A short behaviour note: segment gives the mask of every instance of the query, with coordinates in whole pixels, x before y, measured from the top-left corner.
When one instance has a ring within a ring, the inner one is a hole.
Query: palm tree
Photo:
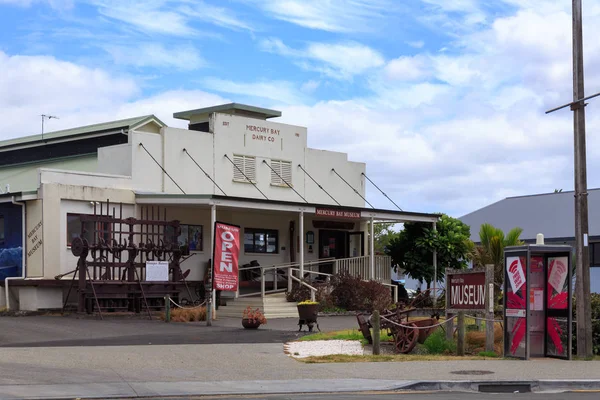
[[[494,264],[494,282],[497,294],[502,289],[504,278],[504,248],[508,246],[515,246],[525,244],[520,239],[523,229],[518,227],[511,229],[506,236],[501,229],[495,227],[488,223],[484,223],[480,229],[479,236],[481,245],[473,247],[471,256],[474,266],[479,267],[483,267],[490,264]]]

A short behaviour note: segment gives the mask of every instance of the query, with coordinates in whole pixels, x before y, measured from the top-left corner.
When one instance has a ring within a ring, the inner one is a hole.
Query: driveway
[[[168,323],[158,320],[149,320],[142,317],[130,318],[107,318],[103,320],[73,315],[64,316],[0,317],[0,347],[46,347],[69,346],[114,346],[137,345],[207,344],[252,343],[283,343],[307,334],[307,328],[303,327],[303,332],[298,332],[297,318],[271,319],[257,330],[247,330],[242,328],[240,318],[222,318],[213,322],[212,326],[206,326],[206,322],[182,323]],[[319,317],[320,330],[327,331],[342,329],[357,328],[356,318],[347,316],[338,316],[334,317]]]

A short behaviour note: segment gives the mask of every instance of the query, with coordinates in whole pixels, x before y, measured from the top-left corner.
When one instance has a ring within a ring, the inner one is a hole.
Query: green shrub
[[[596,293],[592,293],[590,297],[592,326],[592,337],[593,355],[600,355],[600,294]],[[576,355],[577,353],[577,332],[576,325],[574,322],[572,325],[572,340],[573,354]],[[573,321],[576,321],[577,316],[576,313],[576,302],[574,296],[573,301]]]
[[[445,354],[454,353],[456,350],[456,345],[454,341],[450,341],[446,339],[444,330],[437,329],[426,339],[423,345],[427,350],[429,354]]]

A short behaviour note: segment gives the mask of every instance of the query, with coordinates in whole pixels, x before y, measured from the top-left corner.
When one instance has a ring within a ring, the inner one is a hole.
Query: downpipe
[[[24,202],[18,202],[15,200],[15,196],[12,196],[12,204],[20,205],[22,209],[22,269],[22,273],[20,277],[6,277],[4,286],[5,290],[6,302],[6,308],[8,312],[10,309],[9,280],[16,280],[21,279],[21,280],[25,279],[26,273],[25,274],[26,263],[25,259],[26,253],[25,255],[26,232],[26,223],[25,219],[26,213],[25,211],[26,207]]]

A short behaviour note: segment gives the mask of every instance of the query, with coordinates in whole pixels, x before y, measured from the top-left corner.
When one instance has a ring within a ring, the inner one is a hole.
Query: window
[[[600,267],[600,242],[596,242],[598,243],[590,243],[589,256],[590,262],[590,266],[593,267]]]
[[[181,232],[177,239],[179,246],[189,245],[189,251],[203,251],[203,225],[194,225],[180,224]],[[165,231],[165,242],[171,242],[173,237],[173,227],[167,227]]]
[[[286,182],[292,185],[292,169],[291,162],[287,161],[275,160],[271,160],[271,184],[273,185],[289,187]]]
[[[89,221],[84,223],[84,228],[86,232],[83,234],[82,238],[86,239],[89,243],[94,243],[94,233],[96,236],[96,243],[98,240],[98,236],[102,237],[106,241],[110,240],[110,224],[105,222],[98,222],[95,228],[95,222]],[[67,216],[67,246],[70,246],[73,239],[81,236],[82,225],[81,224],[80,215],[87,215],[85,214],[73,214],[69,213]]]
[[[0,242],[4,242],[5,238],[5,225],[4,216],[0,216]]]
[[[240,182],[248,182],[249,178],[252,182],[256,182],[256,159],[255,157],[239,155],[233,155],[233,161],[236,166],[232,166],[233,170],[233,180]],[[246,176],[245,178],[244,173]]]
[[[278,231],[274,230],[246,228],[244,231],[244,251],[247,253],[261,253],[274,254],[278,253]]]

